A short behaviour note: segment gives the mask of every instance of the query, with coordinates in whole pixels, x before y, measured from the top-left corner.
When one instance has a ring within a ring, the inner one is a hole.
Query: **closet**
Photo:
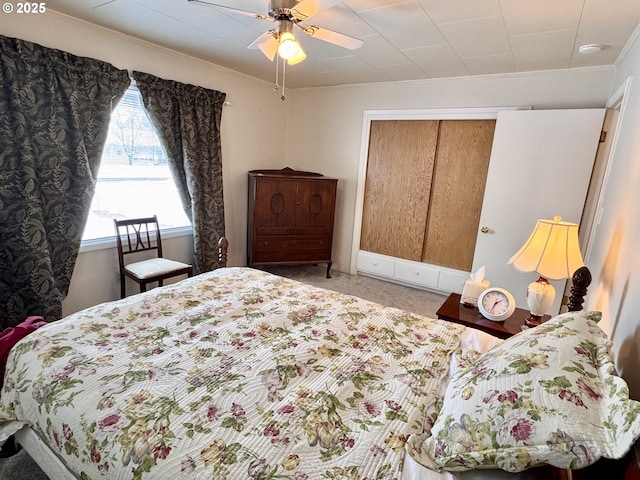
[[[357,206],[362,218],[356,218],[354,271],[435,290],[460,293],[469,274],[484,265],[492,285],[506,288],[513,293],[519,306],[526,308],[525,293],[532,276],[517,272],[506,262],[528,237],[538,218],[552,218],[558,214],[568,221],[580,223],[605,109],[527,110],[506,109],[482,114],[472,113],[467,119],[439,111],[432,114],[408,115],[379,112],[365,113],[366,134],[363,139]]]
[[[400,258],[467,270],[471,267],[495,124],[495,120],[385,120],[371,122],[370,139],[365,189],[360,249]]]

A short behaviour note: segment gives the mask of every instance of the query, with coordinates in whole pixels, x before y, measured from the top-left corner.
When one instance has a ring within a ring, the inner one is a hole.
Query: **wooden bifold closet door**
[[[495,125],[495,120],[383,120],[371,122],[361,236],[361,250],[464,270],[471,270]]]
[[[421,261],[424,233],[431,190],[431,179],[437,143],[438,121],[371,121],[370,138],[360,248],[367,251],[413,260]]]

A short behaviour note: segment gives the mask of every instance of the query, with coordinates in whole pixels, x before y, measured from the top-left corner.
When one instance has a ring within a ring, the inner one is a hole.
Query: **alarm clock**
[[[489,320],[496,321],[503,321],[513,314],[516,307],[514,298],[512,294],[504,288],[495,287],[491,287],[484,290],[478,297],[478,308],[483,317]]]

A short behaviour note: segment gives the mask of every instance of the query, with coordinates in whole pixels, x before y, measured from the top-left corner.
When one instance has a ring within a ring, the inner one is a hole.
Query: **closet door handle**
[[[484,225],[481,229],[481,232],[486,234],[487,233],[490,231],[489,227],[485,226]]]

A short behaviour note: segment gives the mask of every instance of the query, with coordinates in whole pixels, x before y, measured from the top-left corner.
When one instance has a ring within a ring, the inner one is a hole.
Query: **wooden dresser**
[[[321,174],[285,168],[281,170],[255,170],[249,172],[248,205],[247,253],[249,266],[285,264],[306,264],[327,263],[327,278],[330,278],[331,259],[337,179],[325,177]]]

